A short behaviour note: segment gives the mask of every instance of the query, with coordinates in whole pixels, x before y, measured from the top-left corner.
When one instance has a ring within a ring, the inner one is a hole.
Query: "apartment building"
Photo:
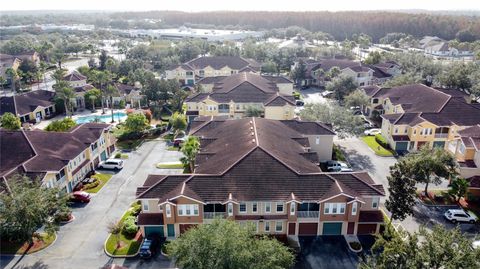
[[[109,131],[110,124],[86,123],[77,126],[67,132],[47,132],[42,130],[22,131],[9,131],[0,129],[1,146],[0,151],[0,177],[7,182],[14,174],[22,174],[41,181],[45,187],[58,187],[67,192],[71,192],[75,186],[79,182],[91,171],[97,167],[99,162],[108,158],[115,150],[115,139]]]
[[[200,78],[219,76],[227,76],[243,72],[259,72],[261,65],[257,62],[255,60],[242,58],[237,56],[204,56],[189,61],[183,64],[173,67],[165,72],[166,79],[176,79],[183,85],[193,86]]]
[[[250,107],[255,107],[262,112],[263,117],[270,119],[287,120],[294,118],[295,100],[292,95],[293,93],[293,84],[288,80],[277,77],[265,76],[247,72],[240,73],[224,77],[207,78],[202,82],[205,86],[202,91],[193,94],[186,98],[185,102],[187,106],[187,115],[190,121],[198,116],[225,116],[233,118],[241,118],[245,116],[245,111]]]
[[[173,238],[178,236],[193,226],[211,222],[215,218],[234,220],[241,224],[252,223],[260,234],[299,236],[310,235],[368,234],[379,232],[384,217],[379,209],[380,198],[384,195],[383,185],[374,183],[366,172],[344,173],[323,173],[318,165],[317,154],[313,151],[308,138],[285,122],[260,118],[245,118],[236,120],[220,120],[200,121],[193,126],[192,133],[200,138],[201,149],[196,159],[195,171],[191,174],[173,175],[149,175],[143,185],[137,188],[137,198],[142,204],[142,211],[139,216],[138,223],[144,236],[158,235]]]
[[[19,117],[22,123],[38,123],[43,119],[51,117],[55,115],[56,111],[54,99],[55,93],[52,91],[38,90],[12,96],[4,97],[0,97],[0,115],[9,112]]]
[[[446,147],[449,151],[455,155],[459,163],[460,167],[460,175],[465,178],[472,178],[476,176],[480,178],[480,124],[464,129],[458,132],[458,136],[454,137],[453,140],[449,141]],[[476,193],[480,194],[480,192]]]

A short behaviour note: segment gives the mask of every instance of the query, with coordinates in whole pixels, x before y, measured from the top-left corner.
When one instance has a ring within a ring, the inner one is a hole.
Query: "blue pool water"
[[[86,123],[92,122],[93,121],[98,118],[101,122],[107,123],[111,123],[112,116],[111,113],[106,112],[108,113],[107,114],[101,115],[95,115],[79,117],[75,120],[77,124]],[[126,113],[122,112],[115,112],[114,115],[114,121],[117,122],[124,122],[127,117]]]

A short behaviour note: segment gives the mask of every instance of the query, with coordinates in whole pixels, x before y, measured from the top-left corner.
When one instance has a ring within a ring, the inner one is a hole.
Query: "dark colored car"
[[[75,202],[86,203],[90,202],[90,199],[91,197],[89,193],[82,191],[77,191],[72,194],[71,201]]]
[[[145,239],[142,243],[141,248],[140,246],[139,256],[142,258],[150,258],[156,253],[158,242],[158,240],[154,239]]]

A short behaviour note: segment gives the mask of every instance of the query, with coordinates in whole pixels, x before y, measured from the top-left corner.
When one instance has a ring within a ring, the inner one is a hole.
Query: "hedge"
[[[383,147],[387,149],[390,149],[390,147],[387,141],[381,134],[377,134],[376,136],[375,134],[375,139],[377,143],[381,145]]]

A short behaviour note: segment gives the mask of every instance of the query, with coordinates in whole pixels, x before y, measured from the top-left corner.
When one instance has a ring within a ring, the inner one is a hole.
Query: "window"
[[[171,216],[171,206],[170,204],[166,204],[165,209],[166,207],[166,214],[169,219]]]
[[[255,213],[258,211],[258,205],[255,201],[253,204],[252,202],[252,212]]]
[[[465,152],[465,148],[466,150],[464,143],[462,143],[464,142],[460,143],[459,152],[462,154],[466,153]]]
[[[267,203],[265,203],[265,211],[266,213],[270,213],[271,211],[271,203],[269,202]]]
[[[344,214],[345,212],[345,203],[325,203],[324,208],[324,214]]]
[[[269,223],[268,221],[264,223],[264,231],[266,232],[270,232],[270,221]]]
[[[290,215],[295,215],[295,207],[296,205],[293,201],[290,205]]]
[[[404,134],[407,134],[408,130],[406,127],[404,130]]]
[[[373,98],[372,101],[373,104],[376,104],[380,101],[376,98]]]
[[[204,76],[205,72],[204,70],[200,70],[199,73],[200,76]]]
[[[394,133],[397,134],[398,132],[398,127],[396,127]]]
[[[353,202],[352,205],[352,215],[356,215],[357,211],[357,202]]]
[[[234,204],[230,203],[229,202],[227,210],[228,214],[228,216],[233,216],[233,205]]]
[[[186,204],[182,205],[178,205],[178,215],[181,216],[198,216],[199,212],[199,206],[196,204]]]
[[[283,230],[283,222],[278,221],[277,223],[276,221],[275,230],[277,232],[282,232]]]
[[[320,144],[320,138],[318,135],[316,138],[316,143],[317,145]]]
[[[276,212],[279,213],[283,213],[284,211],[284,207],[283,203],[276,203]]]
[[[374,197],[372,200],[372,208],[378,208],[379,200],[379,198],[378,197]]]
[[[149,211],[149,206],[148,201],[143,201],[143,211]]]
[[[241,213],[245,213],[247,212],[246,208],[246,204],[244,203],[240,203],[239,206],[239,212]]]

